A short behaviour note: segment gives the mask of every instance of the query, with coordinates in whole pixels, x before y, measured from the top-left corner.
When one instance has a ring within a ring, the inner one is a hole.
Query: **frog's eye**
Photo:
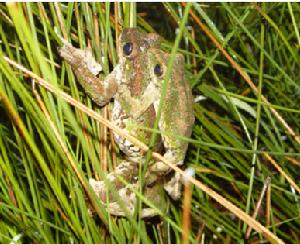
[[[160,76],[163,74],[163,70],[160,64],[156,64],[154,68],[154,74],[159,77]]]
[[[124,44],[123,49],[123,53],[127,56],[128,56],[132,53],[133,49],[133,44],[130,42],[128,42]]]

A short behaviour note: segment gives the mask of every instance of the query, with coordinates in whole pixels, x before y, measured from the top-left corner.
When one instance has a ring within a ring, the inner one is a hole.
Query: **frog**
[[[91,50],[85,50],[77,49],[63,39],[63,45],[59,50],[60,55],[71,67],[82,86],[93,101],[101,107],[107,104],[113,99],[114,103],[112,111],[111,122],[115,125],[123,129],[125,133],[135,137],[146,145],[150,144],[152,132],[143,128],[153,128],[160,108],[160,115],[158,122],[159,135],[157,136],[152,150],[162,154],[165,159],[175,165],[182,167],[188,146],[188,142],[180,137],[191,137],[194,122],[193,99],[191,86],[185,77],[184,68],[184,57],[181,53],[176,54],[169,79],[166,81],[166,73],[170,54],[161,48],[161,37],[155,33],[145,33],[136,28],[124,28],[120,35],[117,48],[118,52],[118,63],[114,68],[103,80],[96,75],[101,71],[101,65],[91,58]],[[133,214],[137,201],[137,197],[133,190],[137,191],[140,187],[139,168],[144,166],[146,161],[145,152],[113,131],[114,140],[124,155],[124,160],[119,163],[114,170],[107,174],[105,179],[98,181],[90,178],[89,183],[110,214],[124,217],[125,212],[109,192],[107,181],[115,188],[118,195],[124,201],[127,212]],[[144,179],[144,196],[160,206],[161,187],[165,190],[172,199],[177,200],[181,197],[182,180],[180,174],[172,171],[165,163],[152,159],[147,168]],[[143,207],[142,212],[142,217],[148,217],[157,214],[153,208]],[[160,104],[164,82],[167,82],[167,89],[162,104]],[[120,178],[129,183],[124,185]]]

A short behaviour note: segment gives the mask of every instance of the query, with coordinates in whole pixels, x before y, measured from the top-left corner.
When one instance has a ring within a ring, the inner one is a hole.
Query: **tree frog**
[[[91,98],[100,106],[106,105],[113,97],[114,103],[111,119],[113,123],[144,143],[150,145],[151,132],[143,129],[142,127],[153,128],[159,107],[161,92],[167,68],[167,63],[171,55],[160,48],[160,37],[153,33],[146,34],[141,32],[136,28],[129,28],[123,30],[120,36],[118,49],[119,61],[111,73],[102,80],[95,75],[102,69],[91,57],[90,51],[77,49],[65,41],[59,51],[61,55],[71,66],[83,87]],[[184,58],[182,54],[177,54],[173,65],[164,100],[161,107],[161,114],[158,125],[160,136],[158,136],[153,150],[162,154],[170,162],[175,165],[182,165],[188,145],[186,141],[178,137],[190,137],[194,121],[193,104],[193,99],[190,85],[186,80],[184,74]],[[145,154],[137,147],[114,132],[114,139],[125,156],[125,160],[118,165],[115,170],[107,175],[107,180],[114,186],[131,214],[134,210],[136,203],[136,195],[128,189],[132,188],[137,189],[139,185],[139,166],[145,162]],[[164,188],[173,199],[179,199],[181,194],[181,178],[179,174],[170,172],[170,168],[161,162],[151,162],[146,173],[144,195],[151,200],[159,201],[157,191],[161,188],[157,186],[162,184]],[[95,192],[102,202],[106,203],[108,191],[105,181],[97,181],[90,178],[90,183]],[[106,206],[108,211],[114,215],[125,215],[115,200],[109,197],[110,202]],[[142,213],[144,217],[155,215],[151,208],[144,208]],[[119,176],[130,183],[126,186],[121,182]]]

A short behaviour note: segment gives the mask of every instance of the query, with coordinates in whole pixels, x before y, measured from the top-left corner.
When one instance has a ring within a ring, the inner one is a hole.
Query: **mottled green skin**
[[[156,88],[151,91],[149,105],[145,111],[138,116],[133,118],[129,118],[128,125],[136,124],[145,127],[152,128],[155,120],[161,93],[162,82],[165,78],[167,63],[171,56],[160,49],[159,37],[154,34],[143,34],[136,29],[127,29],[121,34],[119,51],[120,55],[121,77],[119,81],[119,88],[116,94],[115,99],[119,102],[121,107],[127,115],[133,114],[138,106],[132,103],[132,98],[139,100],[143,94],[147,93],[147,87],[151,84]],[[178,138],[178,136],[190,137],[194,121],[193,108],[193,101],[190,84],[185,80],[184,71],[184,59],[182,55],[178,54],[175,59],[169,81],[168,82],[167,93],[162,105],[161,116],[159,122],[159,129],[161,130],[163,143],[166,151],[171,150],[174,157],[167,158],[174,164],[181,163],[185,156],[187,146],[186,142]],[[135,129],[131,130],[133,126],[125,126],[129,129],[129,132],[148,145],[151,134],[141,130],[136,131]],[[124,44],[129,42],[133,44],[133,52],[128,56],[124,55],[122,48]],[[162,74],[158,76],[154,72],[154,68],[158,63],[162,69]],[[127,89],[129,96],[125,95]]]
[[[116,78],[118,85],[118,89],[114,97],[115,101],[115,105],[113,111],[113,116],[112,121],[126,130],[130,134],[145,144],[150,144],[151,132],[142,129],[142,127],[153,128],[156,117],[156,115],[153,103],[157,98],[159,96],[157,90],[155,90],[148,92],[148,87],[152,82],[151,72],[147,69],[153,65],[147,55],[149,48],[157,48],[159,45],[159,37],[155,34],[144,34],[133,28],[129,29],[125,29],[120,37],[118,50],[119,54],[119,70],[120,76]],[[133,47],[133,52],[129,55],[125,55],[123,51],[123,46],[127,43],[132,43]],[[116,140],[120,147],[127,156],[133,159],[134,155],[122,145],[123,141],[118,139]],[[160,137],[158,137],[155,150],[159,152],[159,145]],[[147,92],[150,96],[143,98],[143,94],[147,94]],[[141,112],[137,110],[141,108]],[[121,118],[126,117],[126,119]]]
[[[60,50],[61,56],[71,65],[82,85],[95,102],[102,106],[107,103],[113,98],[115,102],[112,114],[112,122],[147,145],[150,143],[151,133],[138,127],[153,128],[157,116],[163,80],[168,83],[167,92],[162,104],[158,127],[162,134],[158,137],[154,150],[163,154],[166,159],[173,164],[182,164],[185,156],[188,144],[178,137],[190,137],[194,121],[193,106],[193,101],[190,84],[184,78],[184,59],[182,55],[177,55],[174,62],[169,80],[165,81],[165,76],[170,55],[161,50],[159,36],[153,33],[143,34],[134,28],[124,29],[120,37],[118,49],[119,63],[109,75],[102,82],[93,73],[89,64],[90,60],[84,51],[76,49],[66,42]],[[106,176],[115,186],[120,196],[128,205],[129,209],[134,209],[135,203],[135,198],[129,198],[123,185],[118,179],[120,176],[128,181],[135,188],[139,185],[136,180],[138,164],[145,162],[143,152],[125,139],[114,133],[115,141],[126,156],[126,160],[113,171]],[[156,162],[151,165],[146,174],[145,194],[147,198],[160,202],[158,193],[162,183],[169,194],[174,200],[180,196],[180,177],[174,176],[171,180],[165,176],[171,170],[161,162]],[[107,191],[104,181],[96,181],[92,180],[91,184],[100,199],[105,202]],[[112,214],[119,215],[123,214],[113,201],[107,208]],[[126,43],[132,43],[132,52],[128,54],[122,50]],[[160,65],[162,72],[158,75],[154,70],[155,65]],[[145,208],[145,216],[153,214]]]

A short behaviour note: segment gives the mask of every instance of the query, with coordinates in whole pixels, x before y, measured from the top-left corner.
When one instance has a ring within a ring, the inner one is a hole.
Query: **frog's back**
[[[167,91],[166,97],[162,109],[162,115],[169,125],[166,129],[167,132],[172,134],[181,136],[190,137],[192,132],[192,127],[194,123],[193,100],[192,91],[191,87],[189,83],[185,78],[184,69],[184,57],[179,53],[176,57],[173,67],[174,67],[171,76]]]

